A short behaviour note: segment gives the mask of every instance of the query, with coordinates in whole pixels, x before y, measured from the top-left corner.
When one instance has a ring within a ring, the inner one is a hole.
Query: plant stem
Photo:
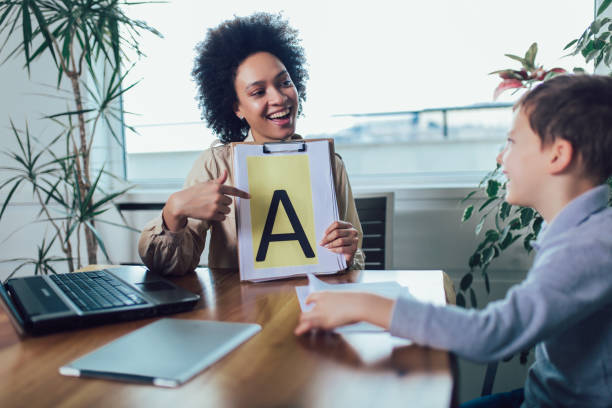
[[[89,169],[89,150],[87,144],[87,140],[85,126],[85,118],[82,112],[83,108],[82,97],[80,87],[79,79],[76,73],[76,67],[73,59],[73,67],[75,71],[69,74],[74,94],[76,110],[80,112],[77,115],[79,126],[79,144],[78,151],[76,151],[77,175],[78,188],[80,189],[82,197],[86,197],[88,192],[91,187]],[[97,264],[97,243],[91,230],[86,229],[85,234],[89,264]],[[79,157],[83,162],[81,167]],[[91,224],[94,225],[93,219]]]
[[[41,206],[47,218],[51,223],[55,229],[58,236],[60,240],[60,246],[62,250],[68,259],[68,266],[71,273],[74,269],[74,266],[72,258],[72,250],[70,244],[68,240],[64,240],[62,236],[62,231],[59,227],[55,222],[50,214],[46,205],[39,192],[38,188],[35,188],[34,190]]]
[[[78,266],[79,270],[82,266],[81,261],[81,250],[80,252],[81,244],[80,246],[81,238],[80,240],[81,234],[81,227],[80,224],[77,228],[77,252]]]

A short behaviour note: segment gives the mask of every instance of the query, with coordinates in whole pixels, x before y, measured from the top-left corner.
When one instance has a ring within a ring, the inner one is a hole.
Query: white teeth
[[[290,110],[288,109],[285,110],[280,112],[277,112],[277,113],[267,116],[271,119],[274,119],[283,117],[289,114]]]

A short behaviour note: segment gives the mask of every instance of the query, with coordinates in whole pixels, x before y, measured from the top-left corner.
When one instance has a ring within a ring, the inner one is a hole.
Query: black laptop
[[[124,266],[87,272],[32,276],[9,279],[4,285],[0,285],[0,295],[3,305],[20,335],[29,334],[37,335],[69,329],[119,321],[150,317],[158,315],[185,311],[194,307],[200,296],[183,289],[141,266]]]

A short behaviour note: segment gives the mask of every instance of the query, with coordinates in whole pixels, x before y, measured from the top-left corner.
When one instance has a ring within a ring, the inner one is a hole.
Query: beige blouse
[[[235,208],[232,206],[224,221],[209,221],[189,218],[185,227],[176,232],[169,231],[163,222],[161,214],[146,225],[140,236],[138,247],[141,259],[149,269],[166,274],[181,275],[193,270],[198,264],[205,245],[206,234],[209,229],[211,234],[208,263],[210,268],[238,268],[236,227],[235,220]],[[218,178],[224,170],[228,171],[227,185],[234,185],[231,145],[218,145],[205,150],[195,162],[185,181],[184,188]],[[346,171],[341,158],[335,155],[335,186],[340,219],[351,223],[359,232],[358,248],[349,269],[364,269],[365,259],[361,248],[363,235]],[[251,135],[244,141],[254,141]],[[302,139],[297,134],[291,139]]]

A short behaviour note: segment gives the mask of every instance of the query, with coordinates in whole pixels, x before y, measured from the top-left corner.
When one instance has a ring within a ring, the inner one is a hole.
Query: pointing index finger
[[[227,195],[234,196],[246,199],[250,199],[250,195],[249,193],[239,189],[232,186],[224,185],[220,185],[219,190],[220,193]]]

